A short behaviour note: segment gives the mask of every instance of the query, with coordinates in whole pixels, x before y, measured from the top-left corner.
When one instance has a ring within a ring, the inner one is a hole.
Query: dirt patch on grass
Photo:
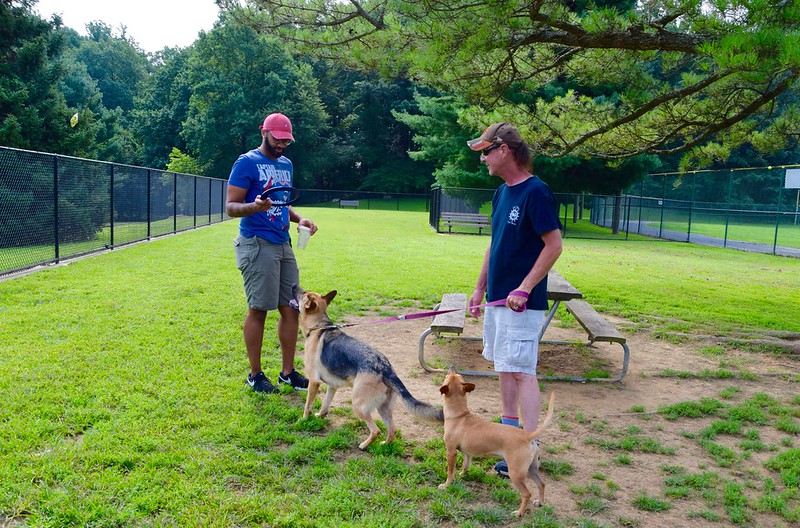
[[[614,321],[628,338],[632,358],[627,376],[619,383],[542,382],[543,402],[556,390],[556,422],[542,435],[544,465],[566,470],[561,476],[543,471],[546,487],[546,502],[560,521],[585,519],[607,526],[732,526],[723,495],[726,482],[738,484],[748,501],[746,525],[781,526],[792,524],[778,514],[760,511],[755,506],[764,494],[764,479],[771,479],[782,490],[779,474],[766,468],[763,462],[797,443],[797,434],[778,431],[775,427],[747,424],[739,435],[720,435],[712,441],[731,450],[737,457],[733,463],[713,456],[697,437],[716,417],[667,419],[655,411],[663,406],[712,398],[733,406],[763,392],[786,406],[797,393],[798,362],[793,357],[717,350],[710,354],[701,343],[676,344],[652,338],[648,333],[629,333],[625,320]],[[418,359],[418,340],[431,320],[424,319],[353,327],[346,332],[373,345],[387,355],[411,393],[422,401],[441,403],[438,387],[445,375],[423,371]],[[621,365],[622,348],[614,343],[588,347],[579,345],[543,345],[540,350],[539,373],[580,376],[590,370],[606,370],[614,375]],[[480,341],[438,340],[429,335],[425,349],[428,363],[441,368],[454,363],[459,369],[492,370],[482,357]],[[469,377],[478,386],[468,399],[471,410],[492,421],[501,413],[497,378]],[[403,438],[423,443],[442,436],[442,427],[419,422],[399,403],[395,415]],[[675,474],[691,475],[711,472],[714,485],[684,489],[685,497],[668,497],[666,479]],[[579,328],[562,328],[554,321],[545,337],[556,340],[583,341],[586,337]],[[464,483],[483,500],[486,509],[499,506],[483,482],[468,477]],[[666,511],[644,511],[633,503],[643,496],[670,504]],[[747,452],[741,446],[748,431],[767,447]],[[465,335],[480,337],[481,322],[468,319]],[[472,471],[490,471],[495,460],[475,460]],[[343,390],[334,401],[334,407],[345,405],[351,395]],[[798,508],[796,493],[788,506]],[[673,377],[661,375],[666,371],[673,371]],[[684,377],[687,371],[697,376]]]

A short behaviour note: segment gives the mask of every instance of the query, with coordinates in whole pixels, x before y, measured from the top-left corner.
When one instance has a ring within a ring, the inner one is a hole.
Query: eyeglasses
[[[270,136],[275,144],[280,145],[286,146],[290,145],[295,141],[288,139],[281,139],[275,138],[270,132]]]
[[[500,144],[495,144],[481,151],[483,156],[488,156],[489,153],[494,150],[500,147],[502,145]]]

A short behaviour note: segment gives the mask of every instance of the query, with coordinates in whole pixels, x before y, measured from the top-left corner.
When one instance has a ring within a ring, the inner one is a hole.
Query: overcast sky
[[[65,25],[76,30],[80,35],[87,36],[85,25],[89,22],[98,20],[107,23],[118,35],[120,25],[126,26],[126,34],[138,43],[141,48],[148,52],[158,51],[167,46],[187,47],[196,40],[199,31],[211,29],[218,16],[218,8],[213,0],[39,0],[33,9],[46,19],[55,13],[60,14]]]

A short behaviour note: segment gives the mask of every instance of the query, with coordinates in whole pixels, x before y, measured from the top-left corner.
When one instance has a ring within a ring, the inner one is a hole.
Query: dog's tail
[[[444,422],[443,410],[441,407],[432,405],[418,400],[411,394],[400,379],[395,372],[391,372],[386,378],[386,382],[399,393],[404,403],[411,413],[420,418],[433,422]]]
[[[554,390],[551,394],[548,405],[548,410],[544,421],[539,425],[535,431],[530,432],[529,436],[531,441],[539,436],[547,427],[550,423],[552,419],[554,411],[555,393]]]

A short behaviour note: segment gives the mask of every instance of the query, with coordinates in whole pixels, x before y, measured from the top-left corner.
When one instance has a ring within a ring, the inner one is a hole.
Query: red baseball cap
[[[295,140],[292,134],[292,125],[288,117],[280,113],[272,113],[266,117],[263,123],[259,128],[263,131],[264,130],[270,131],[273,137],[280,140]]]

